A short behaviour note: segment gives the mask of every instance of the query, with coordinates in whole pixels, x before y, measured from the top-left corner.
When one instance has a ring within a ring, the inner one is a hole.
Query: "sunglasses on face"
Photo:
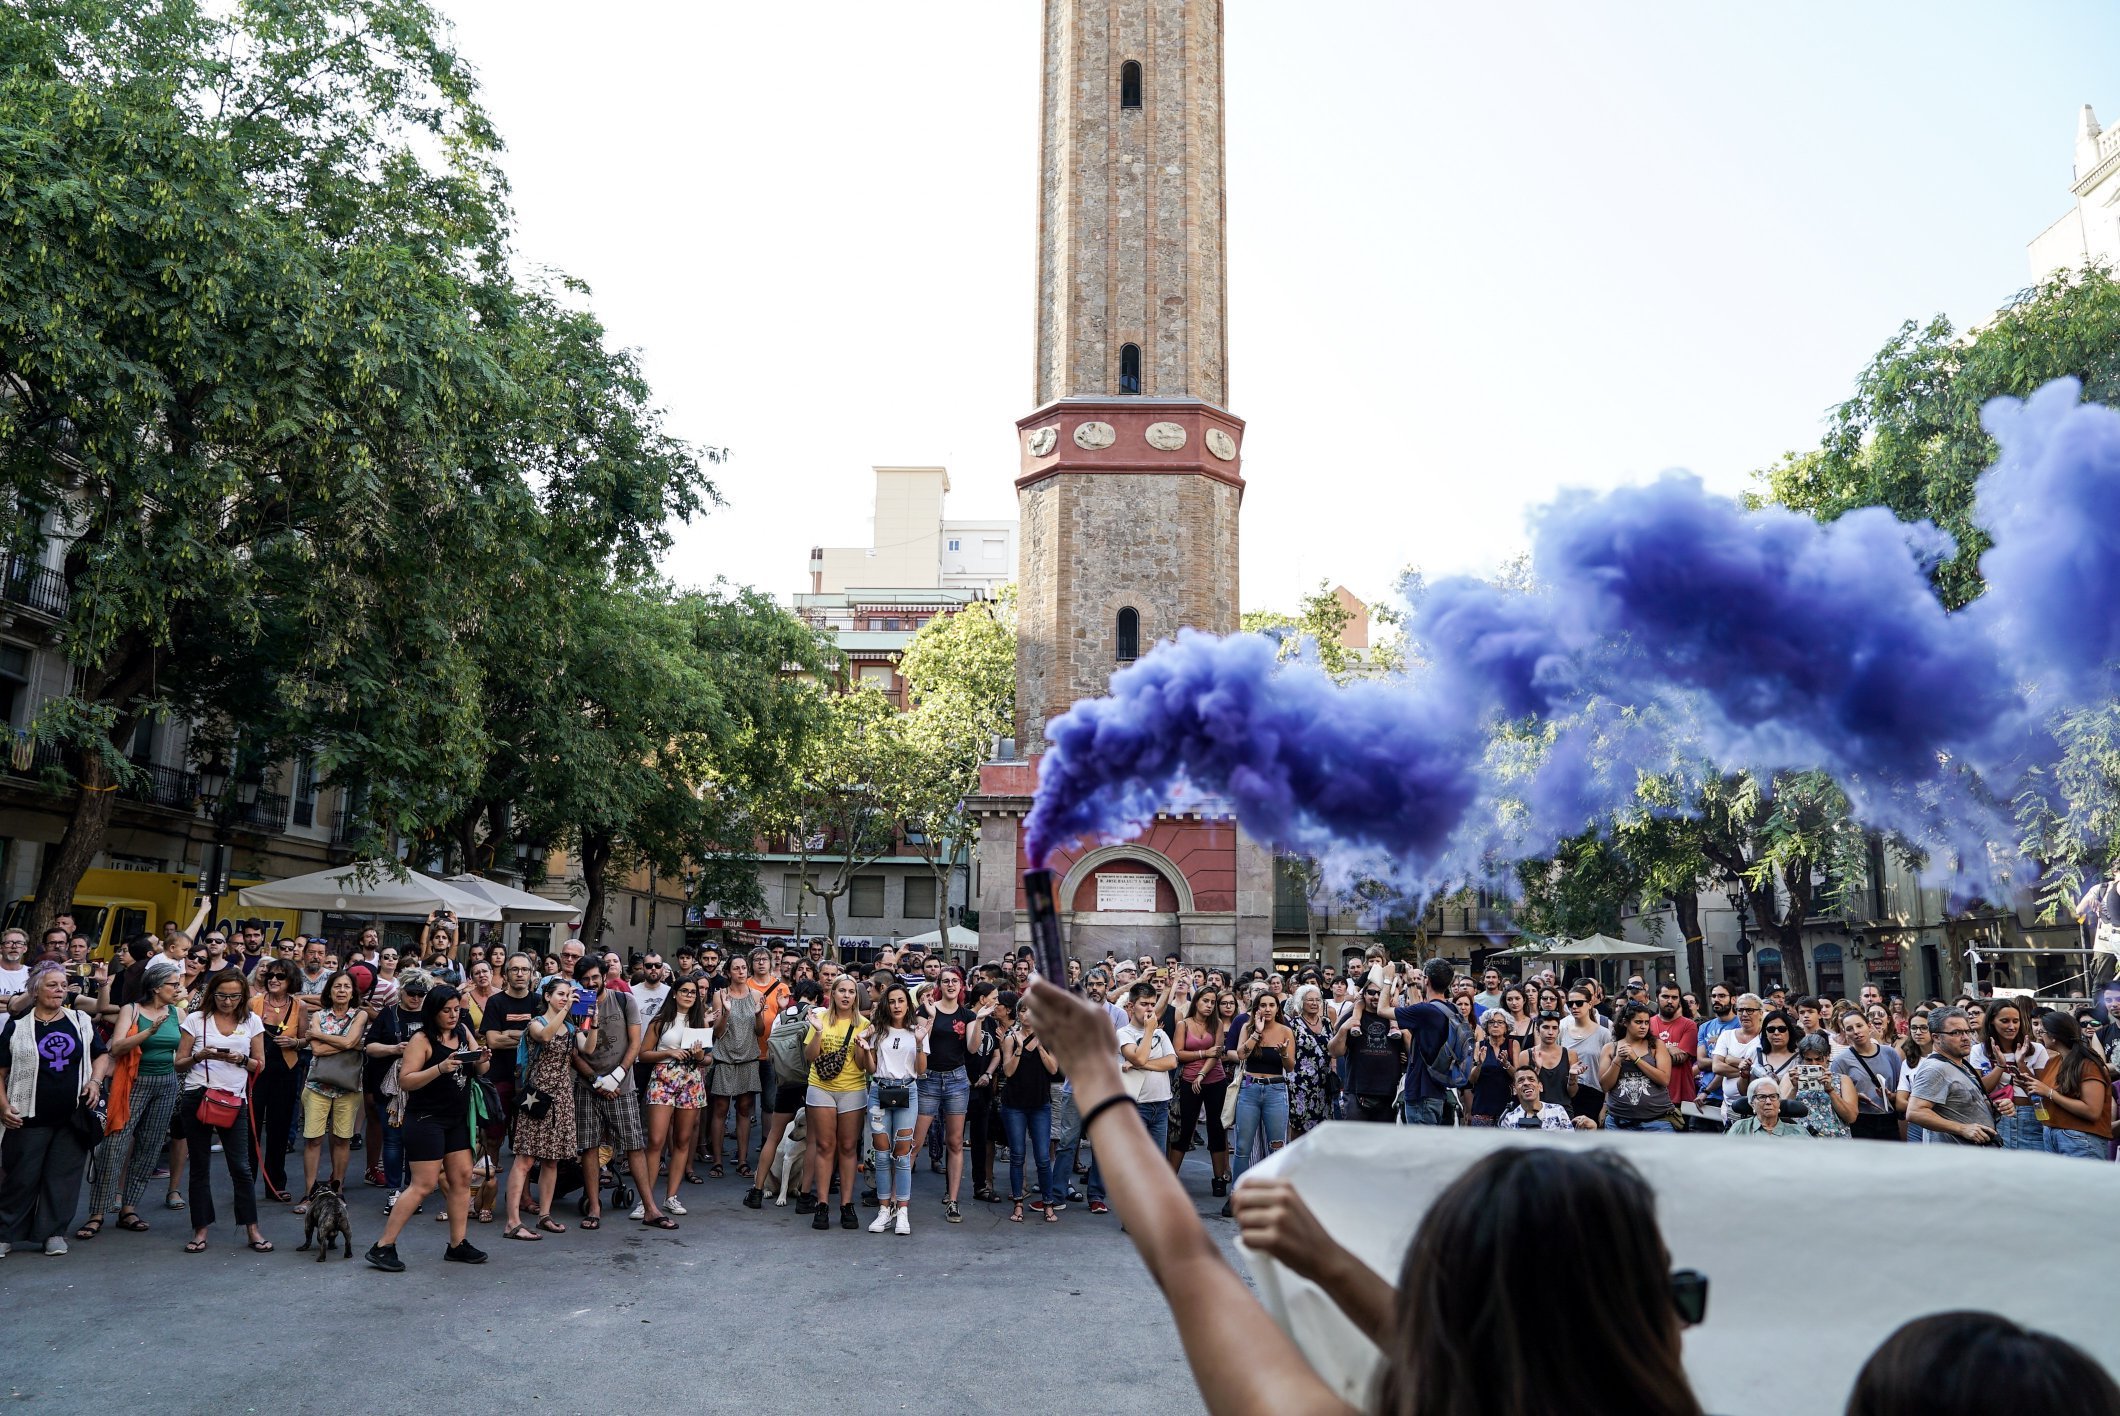
[[[1778,1034],[1787,1035],[1789,1030],[1785,1027],[1778,1025],[1770,1025],[1762,1030],[1767,1034]]]

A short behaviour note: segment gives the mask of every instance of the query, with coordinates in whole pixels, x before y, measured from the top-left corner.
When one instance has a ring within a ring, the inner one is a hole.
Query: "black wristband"
[[[1129,1093],[1122,1091],[1095,1105],[1082,1119],[1082,1133],[1086,1136],[1097,1119],[1114,1107],[1133,1104]]]

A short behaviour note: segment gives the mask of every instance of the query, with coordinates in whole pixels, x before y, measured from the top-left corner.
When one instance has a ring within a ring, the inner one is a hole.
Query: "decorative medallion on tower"
[[[1116,432],[1110,424],[1095,420],[1083,422],[1076,427],[1073,436],[1075,443],[1083,449],[1094,451],[1110,447],[1116,441]]]
[[[1041,458],[1049,455],[1055,450],[1058,440],[1058,428],[1050,426],[1033,429],[1027,437],[1026,443],[1031,456],[1035,458]]]
[[[1186,430],[1180,423],[1166,421],[1149,424],[1144,435],[1150,446],[1162,451],[1176,451],[1183,448],[1187,440]]]
[[[1218,459],[1226,462],[1235,460],[1237,453],[1237,442],[1226,430],[1211,427],[1206,434],[1205,442],[1210,452]]]

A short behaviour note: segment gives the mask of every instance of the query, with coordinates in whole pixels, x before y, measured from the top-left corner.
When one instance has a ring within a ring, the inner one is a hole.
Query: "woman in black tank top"
[[[963,976],[955,967],[946,967],[937,982],[935,1000],[924,1009],[928,1060],[926,1071],[918,1078],[919,1104],[912,1151],[916,1157],[926,1144],[931,1127],[939,1115],[945,1130],[946,1162],[945,1218],[952,1223],[961,1222],[958,1200],[965,1159],[965,1134],[971,1095],[968,1040],[973,1014],[962,1002]]]

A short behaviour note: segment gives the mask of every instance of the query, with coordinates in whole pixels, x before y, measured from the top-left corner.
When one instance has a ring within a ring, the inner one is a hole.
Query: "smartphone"
[[[481,1058],[482,1054],[478,1049],[463,1049],[455,1051],[453,1055],[460,1063],[469,1065],[475,1063]]]
[[[570,1016],[577,1020],[588,1018],[595,1004],[595,996],[585,990],[577,989],[570,1010]]]

